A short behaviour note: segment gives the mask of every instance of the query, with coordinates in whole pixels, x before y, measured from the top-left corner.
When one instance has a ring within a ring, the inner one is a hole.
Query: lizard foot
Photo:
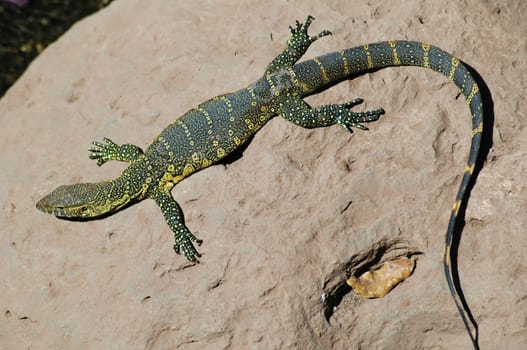
[[[175,252],[179,255],[182,251],[185,256],[189,261],[194,262],[199,262],[198,259],[201,255],[195,248],[192,242],[194,241],[199,245],[201,245],[202,241],[194,236],[184,225],[175,233],[175,243],[173,247]]]
[[[98,166],[100,166],[109,160],[115,159],[115,157],[118,153],[120,147],[108,138],[103,138],[103,143],[95,141],[91,143],[95,146],[88,149],[90,150],[89,158],[96,160]]]
[[[291,37],[287,42],[288,47],[293,51],[298,53],[299,52],[304,53],[311,44],[318,39],[325,36],[333,34],[327,30],[322,31],[318,35],[314,36],[309,36],[308,29],[312,22],[315,18],[309,15],[306,20],[304,24],[303,24],[297,20],[294,28],[290,25],[289,29]]]
[[[360,123],[370,122],[378,120],[381,115],[385,113],[382,108],[363,112],[353,112],[349,109],[363,102],[363,101],[360,97],[349,102],[339,105],[335,105],[336,109],[335,111],[337,123],[343,127],[350,132],[352,132],[352,127],[358,128],[362,130],[368,130],[368,128]]]
[[[106,162],[110,160],[116,160],[120,161],[131,162],[137,159],[143,155],[143,151],[138,147],[134,145],[130,144],[118,145],[109,139],[107,138],[103,138],[103,143],[95,141],[91,143],[95,146],[88,149],[90,150],[89,158],[96,160],[98,166],[100,166]]]

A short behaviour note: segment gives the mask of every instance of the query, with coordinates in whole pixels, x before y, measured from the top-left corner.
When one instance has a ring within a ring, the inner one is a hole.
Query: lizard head
[[[60,186],[37,202],[36,208],[44,212],[49,213],[62,218],[74,218],[87,219],[96,217],[113,212],[121,208],[131,201],[129,195],[123,195],[118,198],[112,198],[111,194],[115,191],[114,184],[110,181],[97,183],[84,183]]]

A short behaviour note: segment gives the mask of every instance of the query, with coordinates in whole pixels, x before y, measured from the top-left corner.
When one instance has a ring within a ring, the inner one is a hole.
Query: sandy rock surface
[[[185,213],[188,226],[203,240],[201,264],[193,266],[172,251],[173,237],[155,203],[146,200],[104,220],[76,222],[58,220],[35,210],[35,202],[60,184],[100,181],[117,175],[127,165],[113,161],[99,168],[86,155],[92,140],[107,136],[119,143],[133,143],[144,148],[169,123],[195,105],[221,93],[233,91],[257,79],[274,56],[283,49],[288,26],[310,14],[316,17],[311,33],[329,29],[334,35],[316,42],[308,52],[307,58],[344,48],[387,39],[406,39],[430,42],[458,56],[481,74],[493,97],[484,101],[495,110],[488,123],[493,141],[484,146],[488,154],[468,203],[458,259],[460,279],[468,302],[479,325],[481,349],[524,349],[527,342],[527,59],[527,4],[510,0],[506,6],[497,1],[266,1],[170,1],[118,0],[104,10],[78,23],[38,58],[0,102],[0,207],[0,276],[0,349],[472,349],[447,288],[442,269],[444,235],[451,207],[466,160],[470,138],[470,113],[457,88],[437,72],[416,68],[389,68],[343,83],[307,100],[313,105],[342,102],[361,96],[366,102],[357,110],[383,107],[387,113],[366,132],[348,133],[338,126],[308,131],[277,117],[259,132],[236,163],[211,167],[184,180],[172,191]],[[390,250],[397,241],[420,253],[414,274],[382,299],[368,300],[343,291],[329,320],[321,296],[335,290],[349,264],[359,264],[379,250]]]

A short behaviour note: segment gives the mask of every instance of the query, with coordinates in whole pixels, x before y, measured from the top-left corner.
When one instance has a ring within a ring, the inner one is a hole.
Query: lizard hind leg
[[[361,112],[354,112],[349,109],[363,102],[360,98],[355,99],[346,103],[340,104],[325,105],[317,108],[312,108],[304,101],[301,98],[294,96],[285,101],[281,107],[280,115],[292,122],[303,127],[308,128],[326,127],[335,124],[339,124],[347,130],[352,132],[352,126],[364,130],[368,130],[368,128],[360,123],[376,121],[384,113],[384,109],[377,109]]]
[[[92,141],[93,147],[89,148],[89,158],[95,160],[99,166],[110,160],[114,160],[127,162],[131,163],[139,158],[143,155],[142,149],[135,145],[129,144],[118,145],[109,139],[107,138],[103,138],[103,143],[95,141]]]

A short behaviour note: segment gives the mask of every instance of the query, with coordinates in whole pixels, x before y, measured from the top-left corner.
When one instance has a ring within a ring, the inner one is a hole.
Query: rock
[[[443,276],[442,255],[447,222],[469,149],[471,114],[456,88],[441,74],[417,68],[388,68],[344,83],[308,99],[312,105],[343,102],[362,96],[367,102],[357,110],[382,107],[387,111],[380,121],[369,125],[371,131],[348,133],[338,126],[316,130],[305,130],[277,117],[257,134],[240,159],[230,164],[214,166],[183,181],[172,191],[185,212],[187,224],[203,242],[201,264],[193,266],[172,251],[172,235],[153,201],[144,201],[106,219],[86,222],[61,221],[35,210],[35,202],[58,185],[115,177],[126,165],[112,161],[100,168],[87,156],[91,141],[106,136],[119,143],[133,143],[144,148],[169,123],[195,105],[219,94],[235,90],[257,79],[288,37],[287,27],[310,14],[317,18],[311,28],[313,33],[329,28],[334,36],[320,40],[307,52],[309,57],[365,43],[398,38],[430,42],[462,58],[483,77],[493,97],[484,101],[495,110],[489,121],[493,138],[487,158],[470,196],[458,256],[459,273],[465,296],[479,327],[481,348],[522,349],[527,342],[527,241],[525,237],[527,201],[526,171],[527,137],[526,97],[527,70],[524,22],[527,6],[520,2],[499,6],[493,2],[453,1],[351,4],[347,1],[263,2],[196,1],[186,2],[126,0],[113,2],[109,7],[77,24],[39,57],[0,102],[1,148],[0,226],[3,286],[0,297],[3,314],[0,337],[3,348],[68,349],[80,348],[211,349],[364,349],[472,348]],[[403,240],[420,252],[414,274],[383,299],[365,300],[345,292],[328,321],[323,310],[324,282],[350,258],[386,239]]]

